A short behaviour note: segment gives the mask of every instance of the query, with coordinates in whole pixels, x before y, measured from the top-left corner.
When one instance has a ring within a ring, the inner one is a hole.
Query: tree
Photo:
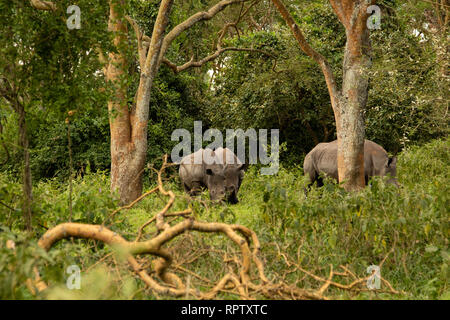
[[[23,186],[22,190],[24,195],[22,209],[26,229],[30,231],[32,228],[31,219],[32,221],[32,178],[30,166],[29,137],[28,139],[25,105],[26,103],[26,98],[19,93],[17,88],[5,78],[1,77],[0,80],[0,96],[3,97],[18,116],[19,140],[19,146],[22,150],[23,154],[22,185]]]
[[[14,169],[20,168],[23,185],[22,190],[23,195],[22,208],[25,226],[29,231],[32,227],[32,213],[35,213],[33,202],[32,181],[32,158],[36,158],[36,153],[33,153],[33,138],[37,136],[36,123],[49,118],[57,122],[56,118],[64,118],[69,108],[81,105],[86,105],[97,100],[95,92],[89,95],[95,87],[96,77],[93,72],[98,69],[99,64],[96,57],[89,55],[88,49],[91,44],[85,36],[87,32],[70,39],[70,44],[66,41],[69,32],[67,28],[60,28],[61,21],[57,16],[43,17],[38,15],[34,9],[22,1],[9,1],[0,0],[3,33],[0,39],[0,104],[3,120],[7,117],[5,134],[10,137],[8,141],[2,140],[5,151],[9,146],[12,152],[6,151],[7,159],[11,155],[10,162],[18,163]],[[17,134],[11,130],[8,120],[17,121]],[[18,143],[13,142],[18,135]]]
[[[364,111],[366,106],[368,94],[368,77],[364,74],[371,64],[369,34],[367,23],[369,6],[376,4],[374,0],[330,0],[331,6],[345,29],[347,40],[344,56],[342,86],[339,90],[332,70],[328,61],[308,44],[302,32],[281,0],[272,0],[285,21],[291,29],[301,49],[319,65],[325,78],[335,118],[338,143],[338,165],[339,181],[344,183],[345,190],[357,190],[363,188],[365,184],[364,171]]]
[[[196,13],[175,27],[166,34],[173,0],[162,0],[158,11],[151,38],[145,35],[138,24],[131,17],[126,15],[126,0],[109,0],[109,19],[108,28],[114,36],[113,41],[115,50],[110,52],[107,57],[99,50],[100,59],[105,62],[104,73],[107,81],[113,85],[114,93],[107,104],[110,115],[111,149],[111,189],[118,192],[122,203],[129,203],[138,197],[142,192],[143,185],[142,178],[145,165],[147,150],[147,134],[149,114],[149,105],[153,82],[162,63],[166,64],[176,72],[182,71],[192,67],[199,67],[227,51],[248,50],[252,49],[237,48],[233,47],[221,48],[221,42],[227,31],[233,25],[225,25],[219,36],[217,44],[217,50],[212,54],[198,61],[191,60],[179,67],[164,57],[173,40],[182,33],[201,21],[209,20],[230,5],[246,2],[248,0],[222,0],[208,10]],[[126,77],[128,73],[127,65],[128,33],[127,22],[131,24],[137,39],[137,49],[140,72],[139,84],[133,105],[130,109],[128,103]],[[49,1],[31,0],[32,7],[41,10],[56,11],[57,7],[55,3]]]
[[[382,15],[382,28],[371,34],[371,38],[373,57],[373,64],[368,75],[370,79],[369,98],[366,113],[366,136],[383,146],[387,151],[395,154],[405,147],[415,144],[422,144],[434,139],[448,135],[448,102],[445,98],[449,89],[442,67],[446,64],[448,59],[442,59],[447,46],[446,40],[441,37],[439,41],[435,36],[435,31],[440,29],[431,28],[429,13],[435,12],[436,5],[431,2],[417,1],[393,1],[386,5],[380,4]],[[442,25],[443,31],[446,25]]]
[[[211,103],[204,103],[205,115],[213,127],[221,129],[230,128],[280,128],[280,143],[286,146],[279,157],[285,165],[300,163],[305,154],[320,142],[327,142],[335,139],[335,121],[324,77],[318,64],[300,49],[290,29],[275,8],[274,17],[266,18],[268,11],[266,3],[260,17],[256,14],[264,6],[259,6],[252,10],[252,21],[247,18],[248,28],[257,25],[264,25],[263,30],[243,29],[240,37],[232,40],[242,46],[249,46],[270,51],[277,56],[276,65],[263,56],[234,53],[221,58],[215,63]],[[407,146],[428,141],[448,134],[446,96],[448,81],[441,77],[442,65],[437,65],[436,60],[445,63],[445,59],[439,59],[439,48],[446,48],[445,39],[437,43],[429,30],[430,23],[424,12],[434,12],[432,3],[417,1],[389,1],[378,4],[381,10],[381,28],[370,34],[372,57],[372,65],[367,75],[370,80],[368,100],[365,112],[365,136],[381,145],[390,153],[396,154]],[[336,71],[341,69],[346,41],[345,30],[327,0],[299,1],[291,13],[311,47],[324,55],[334,71],[337,84],[342,83],[342,74]],[[274,7],[270,0],[269,6]]]
[[[259,7],[252,11],[252,20],[245,20],[251,25],[264,25],[264,30],[242,30],[240,37],[232,40],[242,46],[250,46],[264,50],[269,50],[276,57],[276,61],[266,59],[265,55],[249,54],[242,52],[234,53],[219,59],[213,77],[210,103],[204,105],[205,114],[213,127],[223,130],[227,128],[280,128],[280,143],[285,146],[280,155],[281,161],[286,165],[300,163],[305,154],[320,142],[335,140],[335,124],[329,96],[324,78],[317,64],[300,50],[291,31],[278,16],[278,12],[270,0],[264,7],[273,7],[272,19],[257,15]],[[296,7],[296,15],[304,17],[302,29],[308,30],[309,41],[315,48],[328,52],[327,59],[331,62],[333,67],[339,67],[342,59],[341,49],[345,44],[345,35],[341,25],[327,5],[323,5],[321,1],[303,2]],[[316,21],[322,21],[319,28]]]

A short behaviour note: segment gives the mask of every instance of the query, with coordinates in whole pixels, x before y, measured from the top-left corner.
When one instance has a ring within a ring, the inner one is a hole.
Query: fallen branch
[[[30,0],[31,4],[35,9],[47,11],[56,11],[56,6],[52,1],[34,0]]]

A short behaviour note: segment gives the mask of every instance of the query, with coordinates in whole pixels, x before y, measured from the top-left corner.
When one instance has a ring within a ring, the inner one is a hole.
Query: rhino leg
[[[318,187],[322,187],[324,185],[323,178],[320,176],[318,176],[315,181],[316,181]]]
[[[307,172],[307,177],[308,177],[310,182],[309,183],[307,186],[308,190],[315,182],[317,182],[317,186],[319,187],[323,186],[323,179],[319,176],[315,170],[314,170]]]

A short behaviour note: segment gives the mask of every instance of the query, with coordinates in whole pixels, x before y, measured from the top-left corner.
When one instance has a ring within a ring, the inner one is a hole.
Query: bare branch
[[[162,62],[164,63],[172,69],[174,73],[178,73],[192,67],[200,67],[209,62],[215,59],[223,53],[227,51],[239,51],[256,52],[261,53],[270,57],[276,60],[276,57],[269,53],[263,50],[250,48],[246,48],[230,47],[222,48],[222,43],[223,39],[227,32],[229,28],[234,28],[238,31],[237,25],[243,16],[245,16],[249,11],[256,3],[258,1],[254,1],[245,11],[242,6],[239,16],[235,22],[225,24],[223,28],[219,32],[219,36],[217,42],[216,51],[210,55],[198,61],[194,61],[194,57],[192,57],[190,61],[180,66],[177,65],[166,58],[162,56]]]
[[[192,67],[200,67],[209,62],[217,58],[221,54],[227,51],[237,51],[256,52],[264,54],[273,58],[276,58],[271,54],[262,50],[249,48],[225,47],[227,48],[221,48],[212,54],[198,61],[194,61],[193,56],[190,61],[180,66],[178,66],[164,57],[162,62],[172,69],[174,73],[178,73]]]
[[[147,52],[150,44],[149,42],[151,41],[143,41],[145,36],[145,40],[149,40],[151,39],[144,35],[136,21],[129,16],[124,16],[133,28],[137,38],[138,46],[139,63],[141,70],[143,69],[147,55]]]
[[[173,2],[173,0],[163,0],[159,8],[157,19],[156,19],[150,43],[149,50],[144,68],[144,71],[147,75],[152,73],[151,69],[157,70],[159,58],[164,55],[163,46],[165,39],[164,35],[169,21],[169,16]]]

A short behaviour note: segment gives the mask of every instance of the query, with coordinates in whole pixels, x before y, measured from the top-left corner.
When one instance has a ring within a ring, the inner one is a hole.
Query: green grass
[[[399,155],[398,172],[399,188],[386,184],[379,178],[372,181],[371,186],[358,193],[347,193],[337,185],[327,182],[323,188],[314,188],[305,196],[303,189],[306,183],[301,168],[281,168],[277,176],[261,176],[254,167],[247,172],[239,194],[240,203],[236,205],[216,205],[209,203],[206,191],[199,197],[208,207],[190,199],[182,192],[177,178],[171,178],[164,186],[176,193],[177,199],[171,211],[181,210],[191,205],[198,220],[243,224],[256,232],[262,245],[261,254],[269,278],[276,279],[290,269],[279,253],[279,249],[291,260],[317,275],[327,277],[331,264],[335,269],[344,264],[357,275],[364,278],[368,266],[377,265],[388,255],[381,270],[382,276],[403,294],[397,295],[367,292],[357,294],[331,288],[327,291],[327,295],[337,299],[450,299],[450,292],[448,286],[449,270],[449,209],[450,139],[433,141],[423,146],[410,148]],[[39,264],[44,276],[53,283],[59,284],[44,297],[50,298],[67,297],[80,298],[84,295],[91,298],[148,298],[152,294],[143,287],[143,283],[134,278],[124,262],[109,260],[111,277],[103,279],[103,283],[113,282],[112,289],[94,293],[88,287],[73,297],[63,287],[65,277],[63,265],[79,264],[84,271],[112,250],[94,241],[76,240],[60,242],[50,252],[44,266],[39,258],[43,253],[33,246],[33,264]],[[195,252],[199,257],[185,266],[199,276],[216,281],[226,270],[222,261],[223,252],[232,254],[238,250],[225,236],[188,232],[169,244],[176,261],[190,260]],[[73,221],[88,223],[101,223],[117,206],[117,198],[108,192],[109,180],[105,173],[88,173],[74,182]],[[38,182],[34,188],[36,221],[47,228],[68,220],[67,200],[68,186],[62,186],[54,181]],[[135,239],[137,228],[165,206],[167,198],[152,194],[130,210],[124,210],[116,215],[110,227],[130,240]],[[20,185],[6,174],[0,174],[0,194],[10,207],[20,208]],[[21,282],[27,270],[19,274],[14,268],[3,278],[18,276],[15,290],[1,290],[1,298],[30,298]],[[285,280],[305,288],[318,288],[321,284],[297,270],[284,276]],[[13,211],[2,207],[1,224],[17,232],[20,227],[20,210]],[[106,274],[93,268],[86,275],[86,279],[98,279],[93,274]],[[6,265],[11,257],[3,251],[0,256]],[[205,285],[202,281],[192,278],[193,284],[200,288]],[[154,236],[155,229],[149,226],[146,237]],[[4,232],[0,240],[6,237],[18,237],[10,232]],[[29,238],[18,242],[35,243],[36,238]],[[218,298],[239,298],[225,293]],[[36,237],[45,232],[42,227]],[[23,259],[32,259],[25,255]]]

